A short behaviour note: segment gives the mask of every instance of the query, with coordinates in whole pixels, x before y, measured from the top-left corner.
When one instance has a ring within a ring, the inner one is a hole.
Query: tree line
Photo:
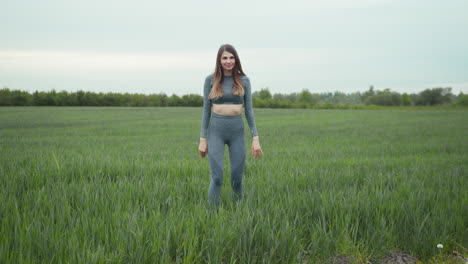
[[[358,106],[362,105],[391,106],[428,106],[451,105],[468,106],[468,95],[461,93],[458,95],[453,95],[451,87],[439,87],[426,89],[418,93],[405,93],[401,94],[389,89],[379,90],[375,90],[372,85],[368,90],[364,92],[345,93],[337,91],[333,93],[329,92],[325,93],[312,93],[306,88],[299,93],[283,94],[271,94],[267,87],[259,91],[254,93],[253,96],[255,103],[255,107],[284,108],[312,108],[316,107],[329,108],[334,108],[338,106]]]
[[[279,93],[272,94],[267,87],[253,93],[252,97],[254,106],[260,108],[333,108],[371,105],[380,106],[430,106],[447,105],[468,106],[468,95],[461,93],[454,95],[451,87],[439,87],[426,89],[418,93],[399,93],[388,89],[376,90],[371,86],[366,92],[345,93],[337,91],[333,93],[329,92],[323,93],[313,93],[306,89],[298,93],[283,94]],[[181,96],[175,95],[168,96],[164,93],[147,95],[143,94],[117,93],[101,93],[80,91],[74,92],[62,91],[58,92],[54,90],[29,93],[25,91],[2,88],[0,92],[0,106],[135,106],[139,107],[152,106],[203,106],[203,96],[196,94],[189,94]]]

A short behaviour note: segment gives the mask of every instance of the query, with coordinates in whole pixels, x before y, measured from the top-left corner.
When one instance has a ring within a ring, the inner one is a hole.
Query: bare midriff
[[[242,104],[213,104],[212,107],[212,112],[213,112],[220,115],[231,116],[238,115],[242,114],[242,110],[243,106]]]

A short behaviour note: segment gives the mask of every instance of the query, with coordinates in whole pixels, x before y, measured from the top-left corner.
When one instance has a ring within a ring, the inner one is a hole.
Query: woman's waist
[[[220,115],[212,112],[208,130],[213,131],[215,130],[224,133],[228,133],[230,134],[244,131],[244,122],[241,115]]]
[[[242,119],[242,115],[241,114],[233,115],[224,115],[213,112],[211,114],[211,118],[229,119]]]
[[[212,111],[213,113],[224,116],[237,116],[242,114],[242,104],[213,104]]]

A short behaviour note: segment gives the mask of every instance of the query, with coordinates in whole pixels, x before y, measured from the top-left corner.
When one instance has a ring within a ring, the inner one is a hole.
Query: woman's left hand
[[[263,155],[263,152],[260,145],[258,136],[254,136],[252,140],[252,144],[251,151],[255,159],[256,159],[261,155]]]

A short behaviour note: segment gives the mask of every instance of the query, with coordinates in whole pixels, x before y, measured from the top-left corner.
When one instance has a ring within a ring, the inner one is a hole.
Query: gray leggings
[[[245,165],[246,153],[246,143],[244,129],[244,124],[241,115],[231,116],[225,116],[213,113],[212,112],[208,130],[208,154],[210,165],[211,180],[208,195],[209,200],[217,205],[219,204],[220,191],[223,181],[224,155],[224,148],[226,143],[229,147],[229,153],[231,169],[231,183],[233,190],[232,196],[234,201],[242,200],[242,182]]]

